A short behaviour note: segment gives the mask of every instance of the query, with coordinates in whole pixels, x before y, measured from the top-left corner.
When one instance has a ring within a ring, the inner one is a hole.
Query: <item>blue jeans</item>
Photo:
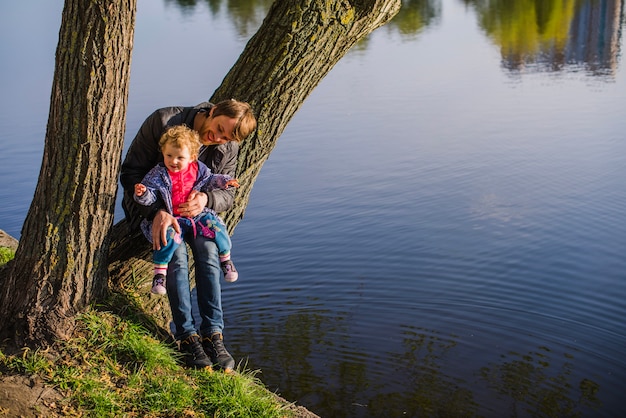
[[[166,288],[175,327],[175,338],[179,341],[199,332],[203,336],[209,336],[215,332],[222,332],[224,326],[221,299],[220,273],[221,273],[217,247],[214,241],[199,235],[195,237],[190,237],[186,240],[192,250],[195,263],[196,279],[196,286],[199,314],[201,321],[200,327],[198,331],[192,313],[192,299],[190,285],[187,248],[184,244],[177,247],[168,266]]]

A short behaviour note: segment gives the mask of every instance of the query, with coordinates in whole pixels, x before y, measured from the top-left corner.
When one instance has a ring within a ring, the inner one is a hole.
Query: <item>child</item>
[[[178,206],[197,193],[217,189],[226,189],[230,187],[239,187],[238,181],[227,175],[213,174],[205,164],[197,160],[200,144],[198,133],[183,125],[170,127],[160,138],[159,144],[164,160],[148,172],[141,182],[135,185],[134,199],[140,204],[148,206],[153,204],[159,196],[165,203],[167,211],[175,216],[181,228],[181,234],[177,234],[173,227],[169,227],[167,244],[153,252],[154,276],[151,292],[155,294],[166,294],[165,281],[168,264],[175,250],[183,241],[184,234],[193,233],[194,237],[198,235],[214,240],[218,248],[220,263],[226,281],[233,282],[238,279],[238,274],[230,258],[231,242],[224,223],[213,210],[206,208],[194,218],[182,217],[178,210]],[[146,238],[152,243],[151,222],[144,218],[141,228]]]

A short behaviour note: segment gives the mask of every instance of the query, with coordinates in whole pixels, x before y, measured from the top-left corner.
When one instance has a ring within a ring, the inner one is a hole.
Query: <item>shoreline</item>
[[[54,416],[52,411],[48,406],[53,405],[61,398],[61,394],[53,388],[46,385],[37,376],[21,375],[8,375],[0,373],[0,416],[29,417],[38,417],[42,413],[50,413]],[[296,418],[321,418],[304,407],[287,400],[263,386],[263,388],[274,395],[278,403],[288,406]],[[0,247],[8,248],[15,251],[19,245],[19,241],[0,229]]]

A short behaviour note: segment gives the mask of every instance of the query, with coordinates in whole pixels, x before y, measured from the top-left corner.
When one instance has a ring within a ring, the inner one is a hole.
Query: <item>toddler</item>
[[[141,182],[135,185],[134,200],[142,205],[151,206],[159,197],[164,201],[167,211],[176,217],[181,230],[181,234],[176,233],[173,227],[168,228],[166,245],[153,252],[154,275],[151,292],[160,295],[166,294],[165,280],[168,264],[175,250],[184,240],[185,234],[191,234],[195,237],[199,235],[214,240],[217,246],[222,270],[226,281],[233,282],[238,279],[238,274],[230,258],[231,241],[224,223],[213,210],[206,208],[198,215],[192,218],[181,216],[177,207],[198,193],[218,189],[226,189],[230,187],[239,187],[238,181],[230,176],[212,173],[206,165],[197,159],[200,146],[199,136],[195,131],[183,125],[170,127],[160,138],[159,145],[164,160],[148,172]],[[144,219],[141,224],[141,229],[147,239],[152,243],[152,222]]]

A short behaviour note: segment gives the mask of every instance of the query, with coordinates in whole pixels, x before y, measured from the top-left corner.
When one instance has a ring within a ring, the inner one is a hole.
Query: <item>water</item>
[[[625,389],[626,237],[626,117],[626,79],[622,63],[624,17],[607,12],[622,3],[613,1],[549,2],[528,20],[531,2],[515,2],[516,10],[490,7],[490,2],[444,0],[412,3],[420,15],[406,13],[394,23],[380,29],[343,58],[306,101],[283,134],[254,187],[246,215],[235,231],[233,254],[241,279],[223,286],[227,345],[269,388],[325,417],[476,416],[624,416],[626,409],[621,399]],[[261,21],[266,1],[249,8],[222,5],[210,10],[205,3],[182,7],[175,2],[139,1],[126,137],[127,146],[142,121],[155,107],[196,103],[211,95]],[[43,145],[61,3],[39,1],[36,8],[15,4],[5,5],[0,50],[6,58],[2,67],[0,194],[5,209],[0,216],[0,227],[17,237],[34,191]],[[499,28],[525,21],[517,37]],[[563,37],[563,21],[572,29]],[[194,55],[200,45],[207,54]]]

